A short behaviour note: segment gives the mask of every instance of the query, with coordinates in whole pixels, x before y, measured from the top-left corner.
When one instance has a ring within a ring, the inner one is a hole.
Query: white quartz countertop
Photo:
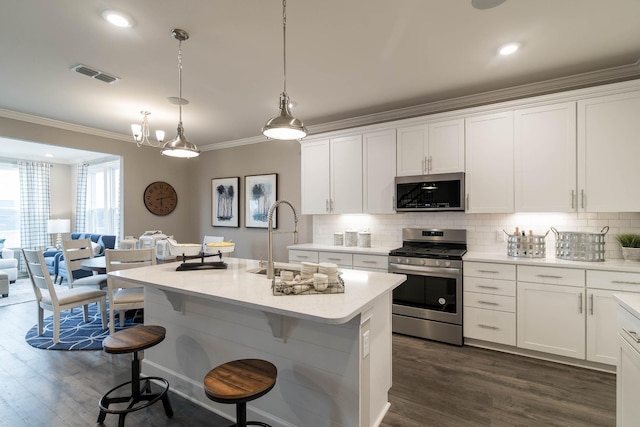
[[[179,262],[165,263],[146,267],[110,272],[109,275],[116,276],[133,283],[157,288],[166,292],[175,293],[219,301],[272,313],[330,324],[344,324],[373,305],[377,298],[389,292],[406,280],[405,275],[343,269],[342,278],[345,284],[345,292],[333,294],[293,295],[273,296],[271,288],[271,281],[266,276],[247,272],[247,270],[259,267],[259,261],[234,258],[224,258],[224,262],[228,265],[227,269],[176,271]]]
[[[365,247],[343,246],[309,243],[301,244],[291,245],[286,248],[293,250],[319,251],[328,252],[359,253],[373,255],[383,255],[387,256],[391,250],[395,249],[399,246],[391,247]]]
[[[468,252],[463,257],[463,261],[492,262],[519,265],[544,266],[594,270],[613,271],[640,273],[640,262],[626,261],[622,259],[606,260],[603,262],[591,262],[573,261],[558,259],[553,257],[541,258],[511,257],[505,254],[494,253]]]
[[[636,317],[640,319],[640,294],[634,293],[616,293],[613,295],[619,304]]]

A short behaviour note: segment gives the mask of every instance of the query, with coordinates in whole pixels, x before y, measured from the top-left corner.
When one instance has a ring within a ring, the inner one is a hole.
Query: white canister
[[[345,231],[344,245],[348,247],[353,247],[357,246],[358,240],[358,232],[356,231]]]
[[[371,247],[371,233],[369,232],[359,232],[358,235],[358,246],[360,247],[364,247],[368,248]]]
[[[138,248],[138,239],[137,239],[132,236],[125,236],[125,238],[124,239],[120,241],[119,248],[122,249],[129,249],[129,250]]]
[[[335,234],[334,232],[334,245],[339,246],[343,246],[344,244],[344,233],[340,232],[336,232]]]

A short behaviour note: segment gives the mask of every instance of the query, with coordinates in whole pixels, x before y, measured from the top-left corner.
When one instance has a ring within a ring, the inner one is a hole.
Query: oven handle
[[[440,277],[459,278],[461,275],[461,269],[453,268],[447,268],[431,267],[407,265],[395,263],[389,263],[389,273],[412,274],[426,276],[432,276],[436,275]]]

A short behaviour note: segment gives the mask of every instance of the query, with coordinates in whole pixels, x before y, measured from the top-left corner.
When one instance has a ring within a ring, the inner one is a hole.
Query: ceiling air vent
[[[120,79],[89,67],[85,65],[80,64],[73,67],[70,69],[87,76],[101,81],[110,84],[119,81]]]

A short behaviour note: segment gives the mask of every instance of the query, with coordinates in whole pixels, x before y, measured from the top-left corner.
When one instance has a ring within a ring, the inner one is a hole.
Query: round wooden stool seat
[[[127,414],[147,407],[161,400],[163,404],[166,415],[172,417],[173,413],[168,394],[169,384],[166,379],[159,377],[144,377],[141,385],[139,352],[154,346],[163,341],[167,330],[163,326],[149,325],[142,325],[118,331],[104,339],[103,346],[105,352],[115,354],[133,353],[131,376],[131,380],[115,387],[102,396],[99,402],[100,412],[97,423],[102,424],[106,417],[107,413],[119,415],[118,427],[124,427],[124,421]],[[154,393],[151,388],[152,380],[160,384],[161,390]],[[128,390],[128,394],[117,393],[122,389]]]
[[[269,426],[264,423],[255,421],[251,422],[246,422],[246,402],[256,399],[266,394],[275,386],[277,375],[277,368],[270,362],[258,359],[240,359],[223,364],[208,372],[204,379],[204,388],[206,396],[215,402],[229,404],[236,404],[237,426],[242,427],[248,425]]]

